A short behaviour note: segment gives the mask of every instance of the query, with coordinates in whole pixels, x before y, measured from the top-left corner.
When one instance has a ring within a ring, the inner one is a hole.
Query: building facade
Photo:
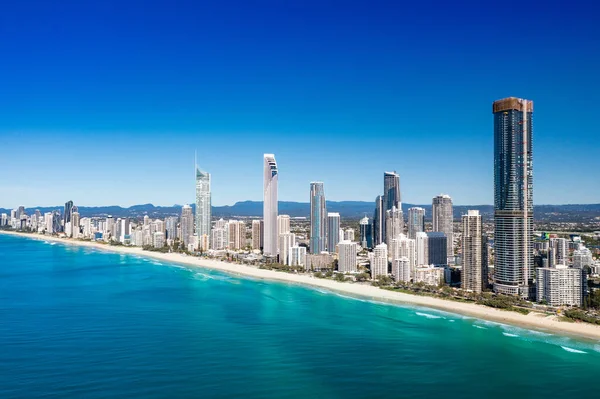
[[[462,230],[462,261],[461,288],[475,292],[482,292],[487,286],[487,276],[484,276],[483,263],[482,238],[482,223],[481,216],[477,210],[468,210],[467,214],[462,216],[461,222]]]
[[[327,246],[327,220],[326,201],[324,193],[324,186],[322,182],[310,182],[310,189],[310,252],[314,254],[320,253],[326,250]]]
[[[416,238],[417,233],[425,231],[425,209],[420,207],[412,207],[408,209],[408,237],[414,239]]]
[[[194,219],[193,214],[192,207],[188,205],[184,205],[182,208],[181,219],[180,217],[181,223],[181,238],[187,250],[188,243],[190,243],[194,233]]]
[[[545,302],[552,306],[581,306],[583,302],[583,272],[581,269],[569,268],[563,265],[558,265],[554,268],[538,268],[536,281],[537,297],[538,302]]]
[[[454,257],[453,244],[453,206],[451,197],[445,194],[441,194],[433,198],[432,205],[432,218],[433,226],[432,230],[435,232],[440,232],[444,233],[447,239],[447,256],[453,258]],[[448,262],[445,263],[453,263],[453,259]]]
[[[331,212],[327,214],[327,251],[332,254],[336,252],[336,247],[340,240],[340,214],[338,213]]]
[[[196,166],[196,233],[199,238],[205,235],[210,237],[211,225],[211,175],[207,172],[202,171]]]
[[[494,128],[494,222],[495,226],[494,249],[495,258],[494,267],[494,292],[530,298],[534,297],[533,283],[535,272],[533,266],[532,241],[533,231],[533,174],[532,165],[533,101],[512,97],[493,102]]]
[[[352,272],[352,273],[357,271],[357,244],[348,240],[343,240],[338,243],[339,252],[338,265],[338,271],[345,273],[348,272]]]
[[[386,243],[381,243],[375,247],[372,254],[371,263],[371,278],[376,279],[380,276],[388,276],[388,251]]]
[[[360,231],[360,245],[364,248],[372,248],[372,226],[371,222],[369,218],[365,216],[361,219],[359,223]]]
[[[278,234],[277,218],[278,214],[278,168],[274,154],[264,154],[263,165],[264,176],[263,195],[264,199],[263,204],[263,211],[264,229],[263,231],[264,239],[263,253],[267,256],[277,256]]]

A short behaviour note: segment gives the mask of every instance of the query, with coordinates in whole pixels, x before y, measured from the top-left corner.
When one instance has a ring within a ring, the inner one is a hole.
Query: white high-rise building
[[[392,208],[386,211],[386,216],[385,221],[386,225],[385,230],[386,238],[386,242],[388,246],[391,244],[391,240],[404,232],[404,228],[403,213],[401,209],[392,206]]]
[[[433,198],[432,205],[433,232],[442,232],[446,235],[447,241],[447,256],[449,260],[449,263],[453,263],[454,254],[453,247],[453,206],[451,197],[445,194],[441,194]]]
[[[252,249],[254,250],[258,250],[262,249],[263,245],[263,221],[261,220],[253,220],[252,223]]]
[[[462,289],[479,293],[487,287],[487,275],[485,275],[483,265],[482,236],[482,220],[478,210],[468,210],[467,214],[462,216],[462,262],[461,285]]]
[[[556,265],[556,267],[550,268],[537,268],[537,277],[536,281],[537,297],[538,302],[546,301],[550,306],[561,306],[565,305],[572,306],[581,306],[583,302],[583,270],[574,268],[568,268],[564,265]]]
[[[125,236],[129,236],[130,224],[128,217],[120,220],[119,233],[119,238],[118,238],[121,243],[125,243]]]
[[[155,232],[152,237],[153,237],[152,244],[154,248],[163,248],[165,243],[165,236],[163,232]]]
[[[289,265],[290,263],[289,254],[290,256],[290,248],[296,244],[296,239],[294,233],[284,233],[279,235],[279,263]]]
[[[331,254],[336,253],[336,247],[340,239],[339,231],[340,229],[340,213],[330,212],[327,215],[327,251]]]
[[[165,222],[166,238],[172,240],[173,240],[178,237],[177,236],[177,228],[178,218],[174,216],[166,218]]]
[[[414,270],[416,267],[416,241],[407,237],[406,235],[400,233],[396,238],[392,239],[391,245],[388,247],[389,249],[388,255],[393,263],[394,260],[402,258],[407,258],[409,263],[408,262],[409,272],[409,280],[413,277]],[[402,281],[408,281],[407,279]]]
[[[375,279],[380,276],[388,276],[388,253],[387,246],[384,242],[375,247],[372,254],[371,265],[371,278]]]
[[[586,266],[592,266],[593,262],[593,258],[592,253],[588,248],[582,246],[573,252],[573,267],[581,269]]]
[[[225,227],[215,227],[211,232],[211,243],[210,247],[215,250],[221,250],[225,249],[228,244],[228,229]]]
[[[338,243],[339,258],[338,259],[338,271],[346,273],[347,272],[357,272],[357,250],[358,248],[356,243],[349,240],[343,240]]]
[[[264,188],[263,192],[264,196],[263,207],[264,233],[264,242],[263,253],[267,256],[277,256],[278,232],[277,220],[278,212],[278,169],[274,154],[264,154]]]
[[[44,221],[46,232],[52,234],[53,232],[53,213],[51,212],[46,212],[44,215]]]
[[[211,177],[210,173],[201,170],[196,166],[196,233],[199,238],[203,236],[203,235],[210,236],[211,226]]]
[[[392,273],[396,281],[401,282],[410,282],[412,272],[409,258],[405,257],[400,257],[392,260]]]
[[[299,266],[306,267],[306,247],[295,245],[290,248],[289,266]]]
[[[191,237],[193,236],[194,232],[194,220],[192,208],[188,205],[184,205],[182,208],[182,212],[180,220],[181,220],[181,235],[182,235],[181,239],[184,243],[186,250],[188,245],[191,241]]]
[[[349,228],[344,231],[344,240],[349,241],[355,241],[355,233],[354,229],[350,228]]]
[[[428,238],[427,233],[423,232],[417,232],[415,241],[416,255],[416,266],[424,266],[429,264],[428,257]]]
[[[425,209],[418,207],[412,207],[408,209],[408,237],[414,239],[416,238],[417,233],[425,231],[425,225],[424,221],[425,217]]]
[[[230,220],[227,224],[228,238],[228,249],[232,250],[236,250],[243,249],[246,245],[246,224],[242,221],[234,220]]]
[[[278,229],[278,234],[281,234],[290,233],[291,229],[290,224],[290,216],[288,215],[278,215],[277,219]]]
[[[549,248],[553,251],[551,251],[552,258],[550,261],[550,266],[554,267],[556,265],[566,265],[568,261],[568,243],[567,239],[563,238],[550,238]]]

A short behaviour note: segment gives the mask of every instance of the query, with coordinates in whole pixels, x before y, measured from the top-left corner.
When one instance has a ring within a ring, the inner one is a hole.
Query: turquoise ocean
[[[0,235],[0,398],[418,398],[441,397],[471,398],[600,397],[600,343],[519,328],[424,308],[384,304],[302,286],[256,280],[100,250]]]

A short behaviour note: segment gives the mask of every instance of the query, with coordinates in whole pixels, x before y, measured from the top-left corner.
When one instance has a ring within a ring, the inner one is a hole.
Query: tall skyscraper
[[[441,232],[445,234],[447,239],[447,254],[453,264],[453,258],[454,254],[453,247],[453,211],[452,200],[450,196],[445,194],[441,194],[433,198],[432,205],[433,232]]]
[[[194,233],[194,220],[192,208],[188,205],[184,205],[182,208],[181,219],[180,217],[181,225],[181,239],[185,245],[186,249],[188,245],[191,241]]]
[[[377,277],[382,275],[387,276],[388,274],[388,255],[387,246],[384,242],[375,247],[372,254],[371,263],[371,278],[376,279]]]
[[[404,233],[404,223],[402,210],[394,206],[392,208],[386,211],[385,219],[386,225],[385,229],[386,235],[385,241],[388,246],[391,244],[391,240],[399,235]]]
[[[447,265],[447,238],[445,233],[439,232],[426,232],[427,238],[427,260],[430,265],[432,264],[435,266],[443,266]]]
[[[327,248],[328,252],[332,254],[336,252],[336,247],[340,240],[340,233],[339,235],[340,227],[340,214],[331,212],[327,214]]]
[[[274,154],[264,154],[264,196],[263,207],[264,233],[264,242],[263,253],[267,256],[276,256],[278,243],[277,219],[278,211],[278,193],[277,189],[278,183],[278,169]]]
[[[69,200],[71,201],[66,202],[64,207],[63,222],[63,228],[67,223],[71,222],[72,211],[73,205],[73,201]]]
[[[279,264],[290,265],[290,259],[291,247],[295,246],[296,242],[296,238],[294,233],[287,233],[283,233],[279,235]]]
[[[278,215],[277,220],[278,230],[278,234],[283,234],[290,233],[291,229],[290,216],[288,215]]]
[[[386,211],[391,209],[394,207],[400,209],[401,201],[400,187],[399,174],[395,172],[384,172],[384,193],[383,197],[384,209]]]
[[[494,249],[495,256],[494,269],[494,292],[532,298],[535,294],[533,280],[535,276],[532,251],[533,211],[532,160],[533,102],[525,99],[510,97],[493,102],[494,126],[494,220],[495,226]]]
[[[482,225],[481,216],[477,210],[468,210],[467,214],[462,216],[461,222],[462,228],[462,262],[461,285],[462,289],[468,290],[479,293],[487,287],[487,276],[484,276],[483,263],[482,238]]]
[[[416,239],[417,232],[425,232],[425,209],[418,207],[412,207],[408,209],[408,237],[412,239]]]
[[[401,211],[401,205],[400,188],[399,175],[395,172],[384,172],[384,191],[382,199],[382,206],[383,204],[382,215],[383,223],[381,228],[382,232],[381,240],[386,242],[389,248],[390,243],[388,239],[390,236],[387,231],[387,225],[386,221],[387,215],[387,211],[391,210],[395,207]]]
[[[360,245],[364,248],[371,248],[373,244],[372,235],[372,226],[371,222],[369,218],[365,216],[365,217],[361,219],[359,223],[360,229]]]
[[[209,173],[202,171],[196,166],[196,232],[199,239],[205,235],[210,237],[211,223],[211,177]]]
[[[326,202],[324,192],[324,187],[322,182],[310,182],[310,189],[310,253],[317,254],[326,250],[326,233],[327,219]]]
[[[373,221],[373,246],[376,246],[384,242],[385,236],[384,237],[385,214],[382,196],[377,196],[375,202],[376,203]]]

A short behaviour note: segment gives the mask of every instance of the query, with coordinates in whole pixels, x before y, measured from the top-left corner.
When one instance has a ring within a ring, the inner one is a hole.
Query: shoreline
[[[600,326],[584,323],[572,322],[561,322],[554,316],[547,316],[541,313],[533,312],[526,315],[515,312],[500,310],[473,303],[458,302],[427,296],[421,296],[385,290],[371,285],[341,282],[325,279],[321,279],[303,274],[294,274],[275,271],[239,264],[225,262],[216,260],[199,258],[176,253],[162,253],[143,250],[139,247],[111,246],[106,244],[40,235],[7,231],[0,231],[0,234],[91,248],[131,255],[135,255],[198,268],[217,270],[238,276],[243,276],[263,280],[275,281],[306,286],[322,288],[335,292],[346,294],[359,298],[366,298],[386,303],[423,307],[477,318],[524,328],[600,341]]]

